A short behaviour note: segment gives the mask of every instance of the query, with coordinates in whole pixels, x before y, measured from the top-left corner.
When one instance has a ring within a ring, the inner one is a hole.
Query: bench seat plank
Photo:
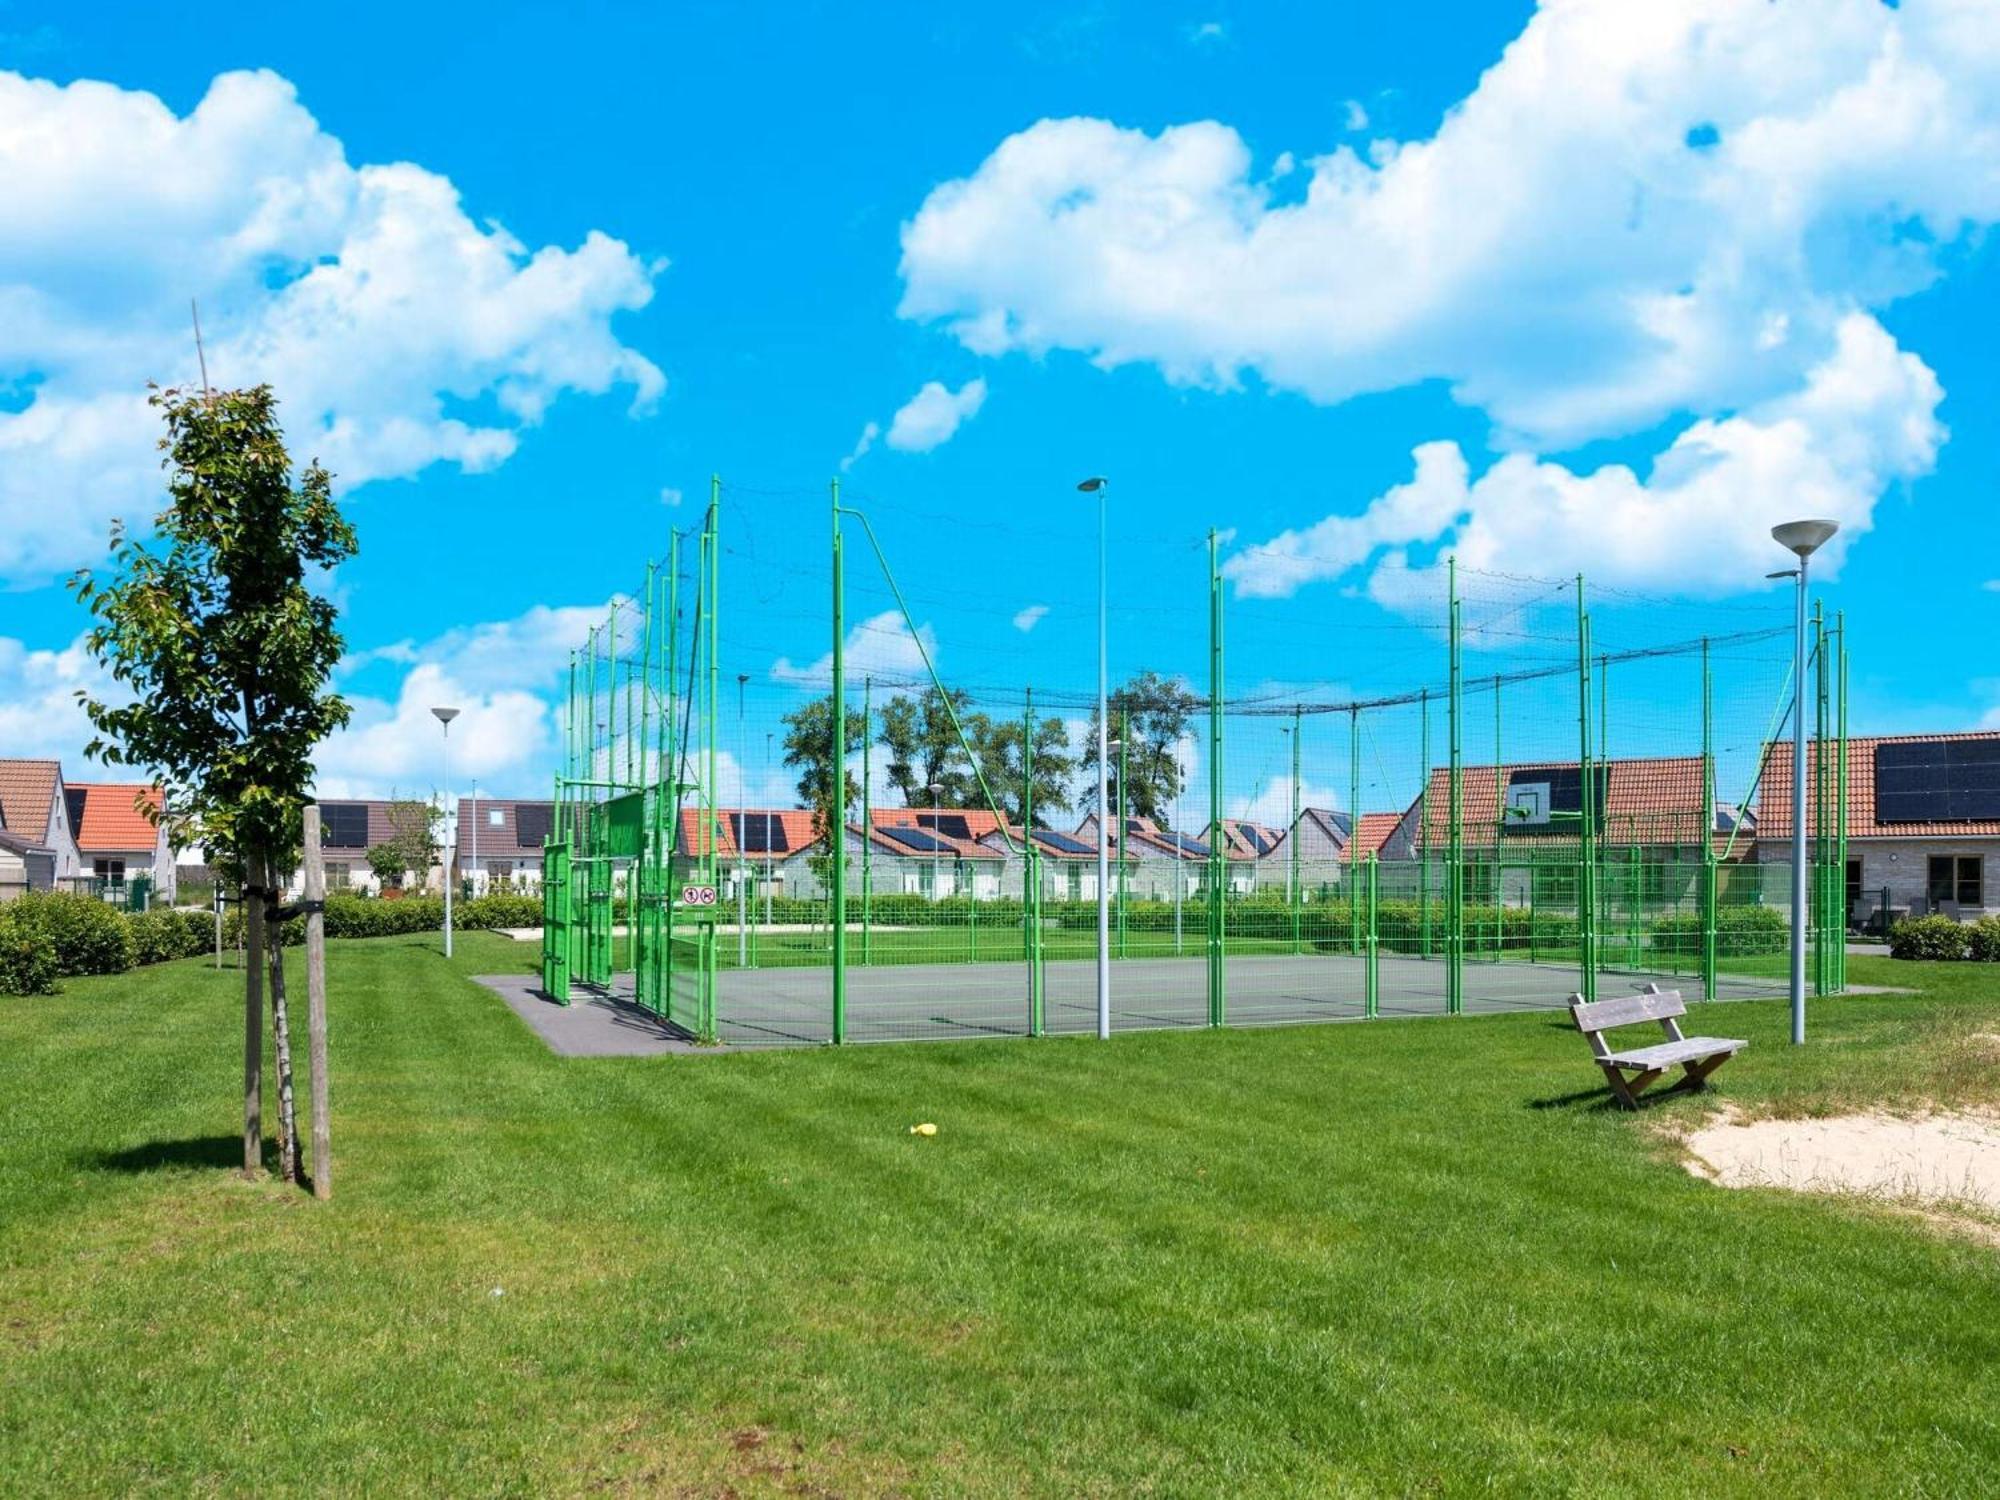
[[[1732,1055],[1747,1045],[1746,1041],[1708,1037],[1694,1037],[1609,1054],[1603,1061],[1627,1069],[1648,1070],[1659,1069],[1708,1057]]]

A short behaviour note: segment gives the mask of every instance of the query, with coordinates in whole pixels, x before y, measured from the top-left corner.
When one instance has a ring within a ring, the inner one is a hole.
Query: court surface
[[[848,1042],[1024,1036],[1029,1024],[1026,964],[1016,962],[849,966],[846,987]],[[1364,963],[1352,955],[1246,955],[1225,960],[1226,1023],[1233,1027],[1359,1020],[1364,1015]],[[723,970],[717,974],[718,1035],[727,1047],[816,1045],[831,1039],[832,975],[826,967]],[[1116,1031],[1197,1027],[1208,1024],[1205,960],[1193,957],[1119,960],[1111,965],[1112,1025]],[[1578,971],[1570,965],[1468,961],[1464,967],[1464,1011],[1469,1014],[1563,1008],[1579,985]],[[1385,954],[1379,961],[1381,1016],[1445,1015],[1443,960]],[[1045,1030],[1052,1034],[1088,1033],[1096,1026],[1095,963],[1087,958],[1045,964]],[[1599,998],[1634,993],[1650,982],[1700,998],[1699,975],[1600,970]],[[1718,1000],[1764,998],[1783,991],[1783,979],[1725,976],[1718,980]],[[606,998],[622,1011],[630,1008],[631,975],[619,975]]]

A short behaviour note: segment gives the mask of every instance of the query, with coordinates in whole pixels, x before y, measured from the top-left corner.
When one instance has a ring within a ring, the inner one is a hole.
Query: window
[[[499,808],[490,808],[487,813],[487,820],[489,828],[498,829],[504,828],[505,821],[504,810]]]
[[[122,883],[125,875],[125,862],[121,859],[97,859],[94,863],[94,873],[97,878],[115,883]]]
[[[1954,902],[1961,907],[1983,907],[1982,860],[1977,856],[1933,855],[1928,860],[1928,894],[1930,904],[1934,907]]]
[[[325,865],[325,875],[326,885],[329,890],[350,888],[350,864],[343,862],[330,862]]]

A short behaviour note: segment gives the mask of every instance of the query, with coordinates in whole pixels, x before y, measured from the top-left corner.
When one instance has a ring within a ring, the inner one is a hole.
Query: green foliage
[[[57,988],[59,972],[54,950],[41,931],[21,921],[14,913],[15,902],[0,906],[0,994],[29,995],[53,993]]]
[[[109,763],[143,766],[163,782],[169,829],[177,845],[200,843],[229,863],[254,854],[275,860],[296,846],[314,747],[350,717],[346,702],[326,687],[342,649],[333,602],[309,589],[307,579],[354,556],[355,536],[332,498],[328,471],[313,463],[294,485],[271,388],[209,393],[163,390],[149,398],[164,418],[168,505],[154,520],[154,540],[142,543],[120,529],[113,536],[114,577],[107,583],[82,570],[72,585],[96,621],[87,645],[123,690],[114,700],[83,699],[96,733],[88,752]]]
[[[385,887],[400,887],[409,869],[403,850],[395,843],[384,843],[366,849],[365,858],[371,871]]]
[[[785,716],[784,764],[798,773],[797,785],[802,804],[812,810],[814,838],[824,838],[830,825],[833,790],[832,704],[830,695],[809,701]],[[845,738],[849,748],[860,748],[865,732],[864,715],[850,709],[845,714]],[[859,810],[861,787],[851,771],[844,774],[844,794],[849,808]],[[827,854],[814,855],[813,864],[823,880],[831,862]],[[686,852],[699,856],[700,848]]]
[[[441,847],[440,836],[443,814],[439,805],[426,800],[397,797],[393,796],[384,814],[392,832],[389,842],[367,851],[371,869],[380,877],[400,885],[406,871],[415,873],[421,881],[439,857]],[[378,849],[392,854],[397,865],[391,876],[375,863]]]
[[[1971,929],[1947,916],[1931,915],[1898,922],[1892,927],[1889,936],[1890,956],[1897,959],[1954,961],[1966,959],[1971,953]]]
[[[131,914],[126,919],[133,943],[134,964],[148,965],[196,955],[206,950],[212,938],[212,919],[201,917],[199,927],[185,919],[190,914],[164,909]]]
[[[1766,956],[1786,952],[1789,935],[1789,921],[1786,911],[1766,905],[1719,906],[1716,913],[1717,955],[1722,958]],[[1702,937],[1702,919],[1697,912],[1654,917],[1649,925],[1656,943],[1673,943],[1683,952],[1699,953]]]
[[[350,893],[335,893],[326,899],[325,928],[328,938],[373,938],[441,932],[443,924],[443,898],[425,895],[392,900]],[[539,898],[521,895],[495,894],[452,903],[454,931],[539,927],[543,919]],[[304,923],[297,919],[283,923],[276,938],[283,946],[296,946],[304,941]],[[241,912],[231,911],[225,936],[232,945],[241,939]]]
[[[1968,956],[1974,960],[1984,962],[2000,962],[2000,917],[1989,916],[1980,919],[1968,925]]]
[[[1182,684],[1145,671],[1109,694],[1109,739],[1124,738],[1125,811],[1128,816],[1150,818],[1170,826],[1173,804],[1183,787],[1183,769],[1176,750],[1200,701]],[[1080,762],[1081,770],[1094,771],[1097,765],[1098,719],[1093,711]],[[1120,751],[1112,750],[1108,770],[1107,791],[1115,811],[1119,795],[1116,780],[1120,770]],[[1095,806],[1095,777],[1084,794],[1086,806]]]
[[[126,915],[94,897],[71,892],[37,892],[23,895],[10,904],[16,926],[35,935],[50,951],[58,973],[64,977],[120,973],[130,968],[135,960],[135,945]]]

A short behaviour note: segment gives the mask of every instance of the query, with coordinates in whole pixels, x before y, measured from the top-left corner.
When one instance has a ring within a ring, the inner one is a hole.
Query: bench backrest
[[[1665,991],[1654,988],[1647,992],[1632,996],[1594,1002],[1582,1002],[1580,998],[1569,1009],[1579,1030],[1591,1035],[1618,1027],[1650,1021],[1666,1023],[1687,1013],[1679,990]]]

